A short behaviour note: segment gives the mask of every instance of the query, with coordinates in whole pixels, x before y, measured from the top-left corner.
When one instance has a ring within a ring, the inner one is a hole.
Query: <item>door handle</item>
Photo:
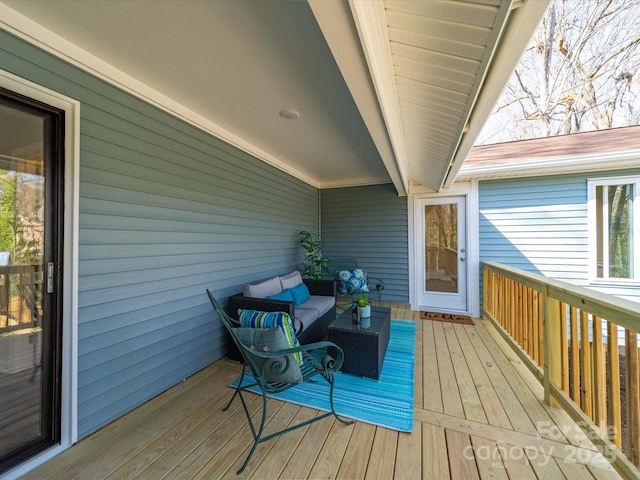
[[[47,265],[47,285],[46,290],[48,294],[54,293],[54,263],[52,262],[48,262]]]

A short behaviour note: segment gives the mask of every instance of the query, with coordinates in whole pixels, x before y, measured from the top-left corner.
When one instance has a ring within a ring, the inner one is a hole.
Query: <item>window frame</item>
[[[612,285],[640,285],[640,248],[634,248],[640,238],[640,175],[631,175],[629,176],[617,176],[588,179],[588,241],[589,261],[588,270],[590,283]],[[632,260],[633,278],[598,277],[598,231],[597,210],[598,206],[596,192],[598,186],[633,185],[631,232]]]

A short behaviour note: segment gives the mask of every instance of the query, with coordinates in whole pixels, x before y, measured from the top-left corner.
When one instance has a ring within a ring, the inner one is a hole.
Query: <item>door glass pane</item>
[[[426,291],[439,292],[458,293],[458,240],[457,236],[458,228],[457,222],[458,214],[457,204],[430,205],[425,206],[425,267]]]
[[[0,417],[0,459],[6,460],[8,456],[47,436],[49,428],[43,420],[51,416],[46,410],[51,402],[44,398],[42,383],[42,348],[43,344],[42,303],[42,271],[44,244],[44,154],[46,114],[40,114],[33,109],[22,108],[0,97],[0,403],[2,410]]]

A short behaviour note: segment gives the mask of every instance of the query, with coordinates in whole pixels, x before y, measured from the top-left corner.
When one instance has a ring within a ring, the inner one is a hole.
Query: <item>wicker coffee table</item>
[[[350,307],[328,327],[328,340],[341,347],[344,352],[344,360],[341,371],[370,378],[379,379],[390,336],[390,308],[372,306],[370,322],[363,321],[361,325],[353,325]]]

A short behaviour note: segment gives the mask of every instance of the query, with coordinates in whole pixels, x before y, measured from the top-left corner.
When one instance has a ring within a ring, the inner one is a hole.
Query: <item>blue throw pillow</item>
[[[290,347],[293,348],[300,346],[298,339],[297,339],[291,318],[287,312],[268,312],[253,310],[238,309],[238,319],[242,327],[255,328],[271,328],[278,327],[282,330],[286,337]],[[302,354],[298,352],[294,354],[299,364],[302,365]]]
[[[294,297],[289,289],[288,289],[280,293],[268,296],[267,299],[276,300],[280,300],[284,301],[295,302]]]
[[[339,282],[339,289],[341,294],[356,293],[369,292],[364,272],[362,269],[354,269],[352,270],[345,270],[339,271],[337,275]]]
[[[292,294],[295,305],[297,307],[311,298],[311,296],[307,286],[303,283],[287,290]]]

